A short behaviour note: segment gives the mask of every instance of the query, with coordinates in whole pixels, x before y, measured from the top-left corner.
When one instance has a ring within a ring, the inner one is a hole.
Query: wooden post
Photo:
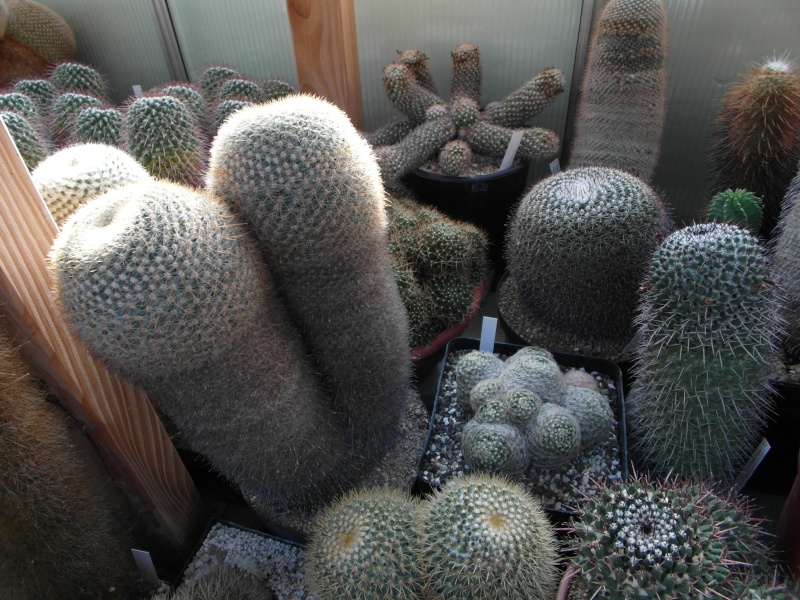
[[[96,363],[68,331],[51,296],[46,258],[58,230],[4,124],[0,123],[0,307],[6,315],[10,331],[16,338],[37,374],[46,380],[66,410],[85,427],[86,432],[114,473],[127,480],[153,514],[160,528],[155,534],[174,552],[188,554],[205,526],[205,508],[201,498],[153,408],[145,395],[109,373]]]
[[[324,97],[346,112],[357,129],[362,129],[362,109],[355,25],[355,14],[353,0],[287,0],[287,5],[299,81],[300,91]]]

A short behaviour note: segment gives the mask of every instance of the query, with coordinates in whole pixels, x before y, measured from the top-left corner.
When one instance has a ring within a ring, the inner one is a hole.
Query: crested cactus
[[[649,183],[658,161],[666,111],[667,16],[663,0],[609,0],[605,5],[596,26],[589,50],[575,125],[575,135],[568,166],[573,167],[601,166],[624,170]]]
[[[757,234],[761,225],[763,209],[761,199],[751,192],[741,189],[728,189],[713,196],[706,211],[706,221],[727,223],[741,227],[748,230],[753,234]]]
[[[53,85],[58,93],[72,92],[96,97],[102,99],[107,99],[107,86],[102,75],[95,69],[87,65],[75,62],[63,62],[54,66],[49,75],[49,80]]]
[[[431,595],[436,598],[470,599],[475,598],[514,600],[541,600],[552,597],[557,583],[558,559],[555,534],[539,502],[520,486],[500,476],[473,475],[452,479],[425,503],[419,528],[423,546],[421,562],[428,578]]]
[[[492,423],[482,422],[477,416],[473,419],[467,422],[462,431],[461,444],[465,463],[475,470],[486,473],[502,473],[511,476],[521,475],[529,465],[529,457],[525,438],[519,428],[503,423]]]
[[[262,252],[292,316],[321,371],[325,385],[348,427],[354,451],[350,465],[356,471],[381,457],[398,432],[398,419],[409,395],[410,366],[408,322],[392,268],[387,239],[387,218],[379,171],[373,153],[342,111],[325,101],[306,95],[297,95],[243,109],[226,120],[213,142],[207,188],[230,204],[252,227]]]
[[[578,387],[573,387],[568,389],[562,405],[575,416],[581,433],[581,450],[587,450],[601,443],[614,433],[615,420],[613,412],[607,399],[600,392]]]
[[[677,598],[752,597],[742,595],[745,588],[766,575],[769,555],[763,540],[765,534],[759,522],[738,499],[721,495],[704,483],[651,482],[642,477],[632,481],[600,487],[597,493],[586,498],[580,518],[572,523],[576,553],[571,563],[580,571],[581,584],[587,587],[587,596],[624,598],[645,597],[666,600]]]
[[[524,160],[549,158],[558,151],[559,138],[549,130],[525,127],[526,122],[545,108],[563,91],[565,83],[564,75],[556,68],[547,69],[518,90],[482,111],[479,104],[481,89],[481,66],[479,48],[470,44],[462,44],[452,53],[453,79],[448,102],[439,96],[426,65],[427,57],[417,50],[405,50],[398,60],[384,68],[383,85],[388,97],[405,118],[393,122],[366,137],[379,155],[382,174],[387,185],[392,185],[414,169],[422,167],[454,176],[470,175],[475,162],[498,162],[504,155],[514,130],[524,129],[523,139],[517,156]],[[436,117],[430,115],[433,108]]]
[[[333,494],[355,476],[349,461],[363,449],[346,443],[347,419],[338,418],[322,389],[313,364],[263,262],[255,240],[227,206],[206,193],[164,181],[129,184],[110,191],[83,206],[63,226],[51,250],[50,262],[57,298],[72,331],[105,366],[144,390],[172,420],[193,448],[207,457],[217,470],[238,486],[245,498],[264,519],[277,507],[308,503]]]
[[[709,159],[709,168],[711,175],[710,194],[716,194],[730,188],[744,188],[761,198],[763,203],[763,218],[758,234],[768,239],[779,218],[782,199],[800,160],[800,76],[794,65],[785,60],[773,59],[753,67],[741,82],[731,87],[722,100],[721,111],[715,123]]]
[[[22,158],[29,170],[33,170],[47,155],[49,150],[47,145],[37,132],[23,116],[13,112],[8,112],[0,110],[0,119],[4,123]]]
[[[424,580],[419,561],[420,543],[416,530],[419,507],[419,502],[392,488],[373,488],[351,492],[325,509],[314,525],[306,551],[305,569],[309,589],[319,600],[337,600],[342,598],[365,600],[377,597],[401,600],[420,596]]]
[[[531,462],[534,466],[546,468],[560,468],[566,466],[577,456],[581,449],[581,431],[578,421],[571,411],[564,407],[553,403],[545,402],[540,409],[535,419],[527,424],[524,432],[528,447]]]
[[[153,177],[170,180],[174,182],[201,188],[205,167],[205,151],[202,134],[190,111],[182,101],[172,96],[162,95],[135,98],[125,109],[123,125],[124,148],[145,167]]]
[[[575,346],[591,346],[593,355],[614,356],[621,352],[631,339],[639,286],[648,259],[667,230],[668,218],[662,201],[648,185],[628,173],[603,167],[587,167],[560,172],[535,184],[521,200],[512,219],[507,236],[505,250],[510,276],[498,292],[499,307],[509,325],[530,343],[538,343],[564,351],[572,351]]]
[[[779,316],[784,332],[780,340],[784,348],[791,357],[800,356],[800,172],[798,172],[788,188],[783,204],[783,210],[772,248],[773,275],[775,280],[782,290],[779,306]]]
[[[146,170],[129,155],[115,147],[102,144],[74,144],[51,154],[32,171],[33,182],[48,208],[57,225],[61,225],[78,209],[92,199],[105,193],[106,191],[132,183],[149,181],[150,177]]]
[[[641,340],[637,349],[636,380],[626,401],[632,449],[652,472],[700,476],[730,482],[755,447],[770,407],[765,387],[773,362],[774,295],[764,252],[754,237],[736,226],[714,223],[689,226],[670,235],[654,253],[644,283],[638,320]]]
[[[115,108],[86,107],[77,115],[71,134],[72,143],[95,143],[116,146],[120,143],[120,138],[123,116],[121,112]]]

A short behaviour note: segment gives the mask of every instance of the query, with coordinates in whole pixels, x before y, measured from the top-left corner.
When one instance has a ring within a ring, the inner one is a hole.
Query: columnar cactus
[[[371,488],[352,492],[325,509],[315,522],[306,551],[305,570],[309,589],[319,600],[338,600],[344,598],[355,600],[378,598],[402,600],[419,597],[424,583],[424,577],[419,564],[420,544],[417,533],[419,502],[398,491],[387,488]]]
[[[49,151],[49,147],[27,120],[19,114],[12,112],[0,111],[0,119],[4,123],[22,158],[29,170],[33,170],[47,155]]]
[[[659,157],[666,110],[666,86],[667,18],[663,0],[608,0],[598,20],[590,46],[575,123],[575,136],[568,167],[604,166],[624,170],[647,182],[651,181]]]
[[[741,189],[728,189],[714,195],[710,202],[706,212],[706,221],[721,222],[733,224],[748,230],[753,234],[757,234],[761,225],[763,208],[761,199],[751,192]]]
[[[640,340],[637,352],[636,380],[626,401],[633,452],[655,473],[676,473],[732,481],[756,444],[770,407],[765,388],[773,362],[774,292],[764,252],[755,238],[744,230],[731,225],[714,223],[690,226],[671,234],[653,254],[645,280],[639,314]]]
[[[653,190],[641,180],[620,170],[601,167],[587,167],[560,172],[535,184],[521,200],[512,219],[507,236],[505,250],[510,276],[498,292],[500,309],[511,326],[531,343],[537,343],[569,352],[576,346],[589,346],[595,355],[615,356],[621,352],[633,336],[633,323],[640,281],[645,271],[648,258],[667,231],[668,219],[663,203]],[[537,331],[529,334],[522,330],[527,321]]]
[[[422,566],[428,576],[430,591],[435,598],[469,599],[474,598],[518,600],[542,600],[553,596],[558,576],[557,546],[554,532],[540,504],[521,487],[500,476],[471,475],[451,480],[425,504],[419,530],[423,543]]]
[[[710,193],[716,194],[730,188],[744,188],[762,199],[764,212],[759,234],[768,239],[779,218],[782,199],[800,160],[800,75],[793,64],[785,60],[773,59],[752,68],[742,81],[731,88],[722,100],[722,107],[715,124],[709,160],[709,168],[711,175]]]
[[[143,389],[173,421],[193,448],[207,457],[215,468],[240,487],[245,498],[265,519],[276,506],[309,502],[331,495],[354,476],[348,461],[361,456],[361,447],[346,446],[346,420],[338,418],[321,388],[316,369],[267,272],[254,239],[226,205],[204,193],[164,181],[133,184],[114,189],[88,203],[65,223],[52,248],[50,259],[56,293],[69,325],[90,352],[116,373]]]
[[[327,390],[334,396],[334,404],[347,422],[353,447],[352,468],[367,465],[382,455],[398,430],[398,419],[408,398],[410,373],[409,334],[406,314],[395,279],[388,244],[384,194],[375,157],[343,112],[326,101],[305,95],[296,95],[261,105],[250,106],[232,115],[222,126],[212,146],[207,188],[226,201],[252,226],[266,261],[295,322],[321,370]]]

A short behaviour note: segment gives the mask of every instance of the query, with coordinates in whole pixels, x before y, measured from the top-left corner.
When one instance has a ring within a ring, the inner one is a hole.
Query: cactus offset
[[[223,81],[217,92],[216,100],[221,101],[233,99],[246,101],[255,104],[264,101],[264,95],[262,90],[258,83],[247,79],[235,78],[231,78]]]
[[[262,82],[261,87],[265,101],[278,99],[296,93],[296,91],[293,85],[289,83],[279,79],[268,78]]]
[[[759,231],[762,219],[762,212],[763,208],[761,199],[751,192],[741,189],[729,189],[715,195],[711,200],[706,212],[706,220],[712,222],[723,222],[745,228],[755,235]]]
[[[460,358],[455,367],[455,376],[458,398],[461,403],[467,405],[472,390],[480,381],[498,376],[504,370],[504,362],[490,352],[471,351]]]
[[[12,88],[14,92],[25,94],[34,102],[42,115],[47,115],[51,112],[52,105],[57,95],[55,87],[48,79],[24,79],[16,82]]]
[[[82,110],[88,107],[92,107],[103,108],[103,103],[99,99],[93,96],[78,93],[66,92],[58,96],[54,101],[52,111],[52,119],[51,128],[54,141],[60,146],[65,144],[74,128],[76,119]]]
[[[529,464],[529,457],[524,436],[518,428],[504,423],[490,423],[482,422],[477,417],[467,422],[463,429],[461,439],[461,445],[464,456],[464,462],[476,471],[488,473],[501,473],[511,476],[521,475],[527,468]]]
[[[608,401],[603,395],[596,391],[578,387],[567,388],[567,393],[563,403],[564,407],[572,413],[578,423],[581,434],[581,450],[588,450],[601,443],[614,434],[615,418]]]
[[[545,402],[540,409],[535,419],[528,423],[525,429],[525,437],[527,441],[531,462],[534,466],[548,468],[560,468],[569,464],[578,454],[581,449],[581,430],[576,418],[567,408],[556,404]]]
[[[229,79],[236,78],[243,76],[235,69],[223,66],[208,67],[201,75],[199,85],[203,96],[207,104],[211,104],[216,102],[218,91],[222,84]]]

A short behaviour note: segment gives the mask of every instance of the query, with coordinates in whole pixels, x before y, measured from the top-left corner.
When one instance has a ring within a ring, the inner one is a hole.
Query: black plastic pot
[[[505,170],[490,174],[470,177],[453,177],[416,169],[404,179],[405,184],[414,191],[418,200],[423,203],[434,207],[453,219],[470,222],[488,233],[490,244],[489,252],[491,260],[496,267],[495,273],[500,274],[504,271],[503,249],[506,227],[512,216],[512,209],[520,199],[526,187],[529,162],[513,165]]]

